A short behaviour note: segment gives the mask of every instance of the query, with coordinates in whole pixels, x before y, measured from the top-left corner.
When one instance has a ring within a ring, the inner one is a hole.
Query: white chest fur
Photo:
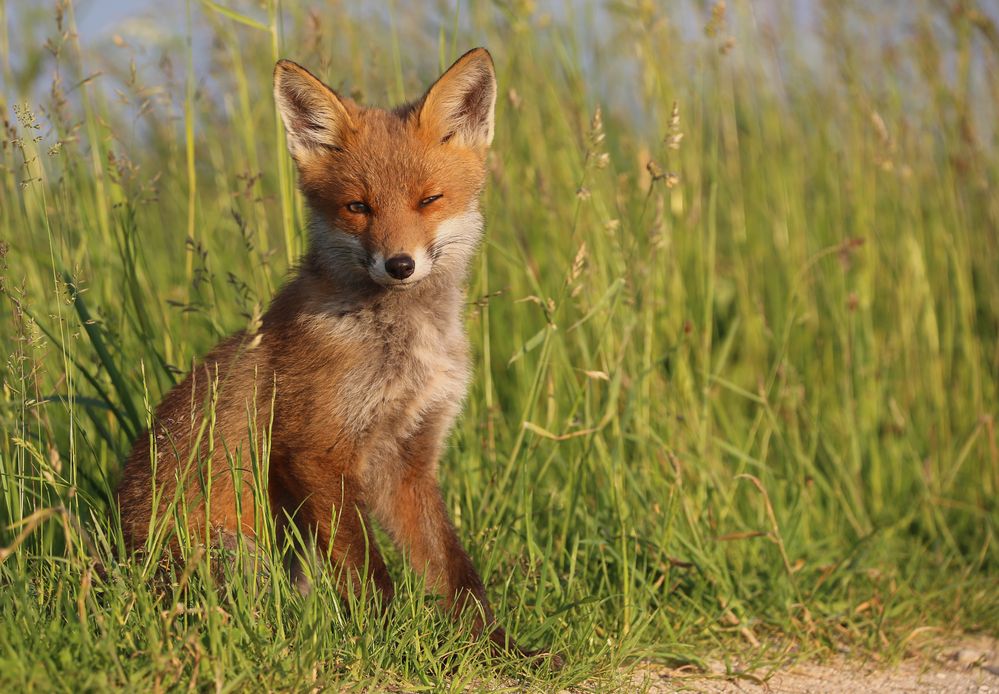
[[[459,312],[446,316],[418,308],[403,311],[370,309],[324,320],[323,330],[355,357],[342,367],[329,398],[330,415],[353,435],[360,439],[361,447],[368,450],[394,448],[418,431],[428,415],[443,416],[450,422],[460,409],[470,376],[467,341]],[[378,445],[369,446],[364,440],[377,437]]]

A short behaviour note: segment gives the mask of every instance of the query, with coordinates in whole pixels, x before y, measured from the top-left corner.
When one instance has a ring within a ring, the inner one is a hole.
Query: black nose
[[[385,261],[385,268],[389,275],[398,280],[403,280],[411,276],[415,269],[415,260],[410,256],[405,254],[401,254],[391,257]]]

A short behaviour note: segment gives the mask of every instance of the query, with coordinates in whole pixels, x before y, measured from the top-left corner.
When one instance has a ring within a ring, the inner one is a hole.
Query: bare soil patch
[[[854,694],[908,693],[959,694],[999,694],[999,640],[987,637],[966,637],[928,657],[912,658],[890,667],[877,663],[838,658],[822,663],[800,663],[776,672],[752,672],[737,678],[728,677],[721,663],[715,664],[711,673],[692,673],[688,671],[651,667],[638,668],[633,675],[632,683],[636,690],[656,693],[693,692],[755,694]]]

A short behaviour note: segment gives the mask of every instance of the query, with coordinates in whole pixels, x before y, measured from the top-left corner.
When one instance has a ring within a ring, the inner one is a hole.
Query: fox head
[[[408,288],[435,274],[442,276],[464,271],[483,231],[478,198],[485,182],[487,150],[493,138],[496,83],[492,60],[487,50],[478,47],[458,59],[417,101],[389,110],[365,107],[337,93],[299,65],[285,59],[277,63],[274,76],[276,103],[286,130],[289,150],[297,168],[299,185],[312,210],[311,251],[324,269],[342,281],[355,280],[394,289]]]

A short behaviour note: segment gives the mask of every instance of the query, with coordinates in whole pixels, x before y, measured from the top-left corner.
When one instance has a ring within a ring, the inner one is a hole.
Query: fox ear
[[[342,146],[346,134],[353,126],[349,114],[337,94],[304,68],[289,60],[280,60],[276,65],[274,73],[274,91],[276,104],[287,132],[289,150],[293,157],[299,157],[309,151],[325,147],[338,148]]]
[[[476,48],[463,55],[430,87],[425,96],[419,112],[419,124],[442,142],[451,141],[464,146],[485,148],[491,144],[494,133],[494,112],[497,90],[492,58],[485,48]]]

